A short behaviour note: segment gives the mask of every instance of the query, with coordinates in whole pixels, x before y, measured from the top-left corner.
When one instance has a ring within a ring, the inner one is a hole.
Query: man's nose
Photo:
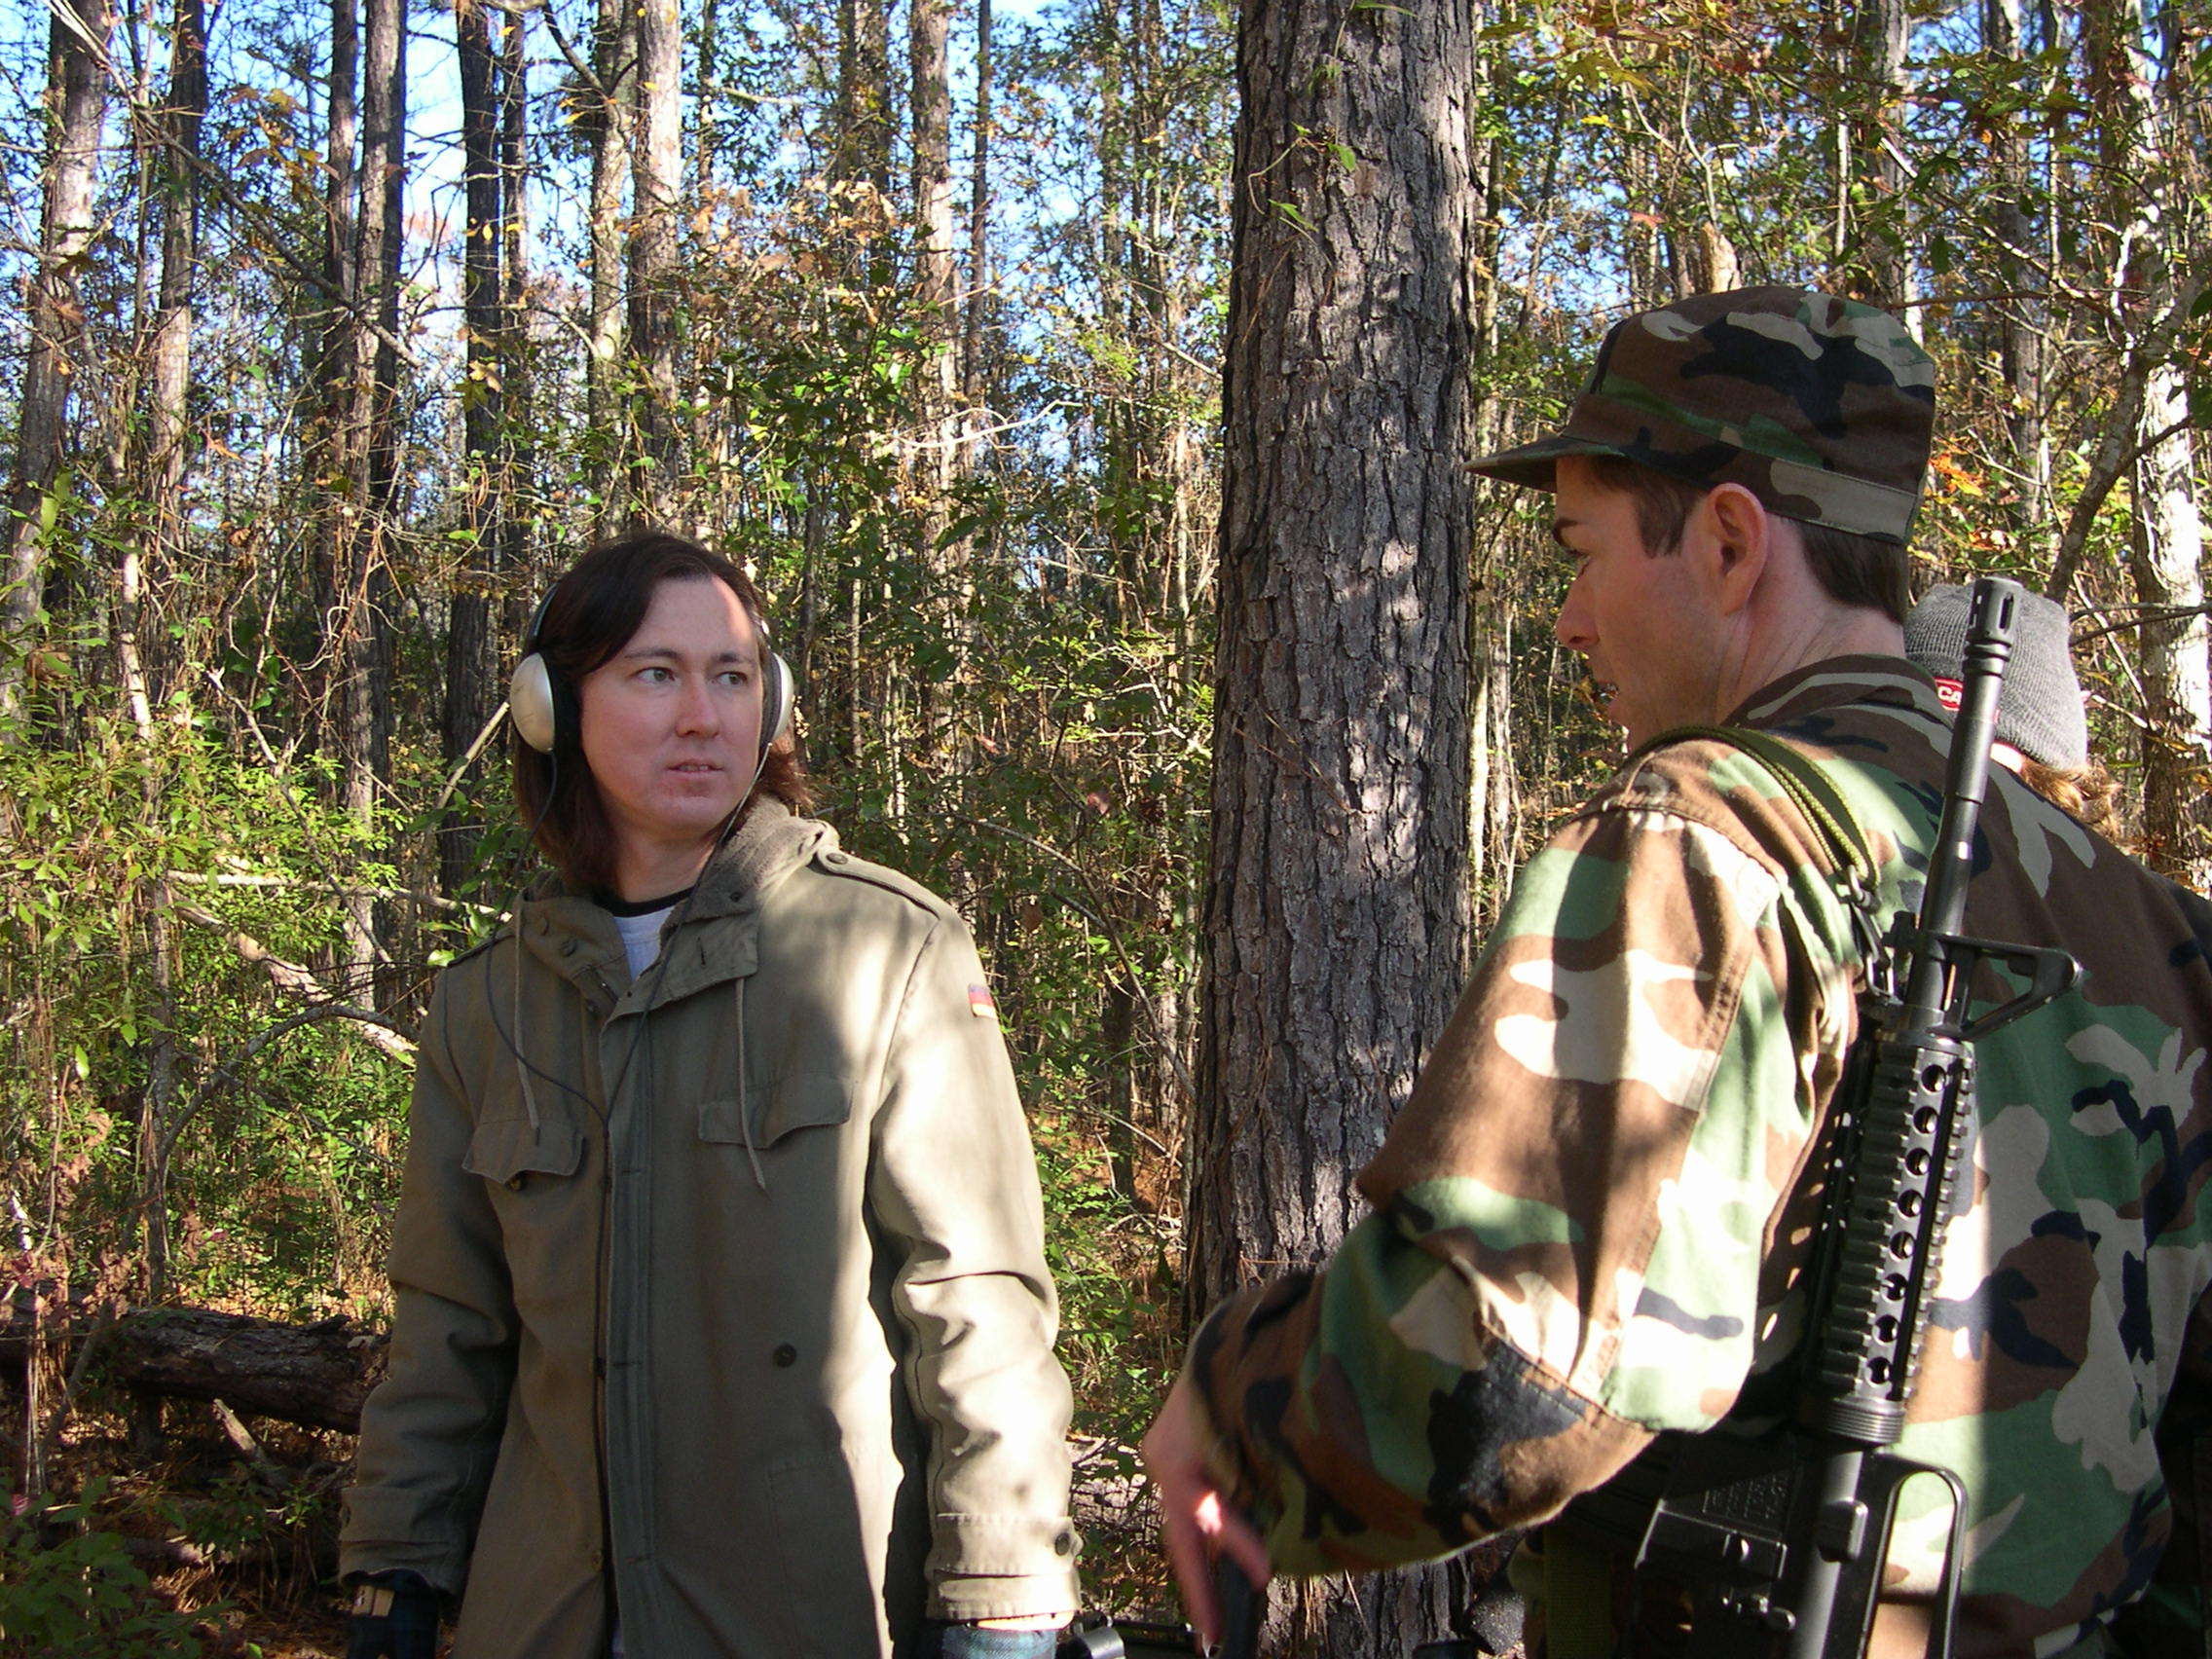
[[[684,733],[712,733],[719,728],[720,712],[707,684],[701,681],[685,680],[680,698],[678,712],[678,729]]]
[[[1554,636],[1562,645],[1572,650],[1587,651],[1595,642],[1595,634],[1589,618],[1588,608],[1581,601],[1579,580],[1570,586],[1555,621]]]

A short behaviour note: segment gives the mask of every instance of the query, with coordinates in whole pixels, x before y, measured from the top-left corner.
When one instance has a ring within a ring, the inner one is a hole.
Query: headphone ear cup
[[[794,679],[789,666],[779,653],[769,652],[763,680],[763,693],[760,748],[762,756],[789,730],[794,700]]]
[[[559,735],[558,709],[551,672],[542,655],[534,651],[522,658],[511,677],[508,703],[510,719],[519,738],[534,751],[548,755],[554,753]]]

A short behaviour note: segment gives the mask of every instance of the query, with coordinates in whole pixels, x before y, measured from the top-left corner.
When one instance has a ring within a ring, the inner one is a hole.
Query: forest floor
[[[343,1659],[346,1598],[335,1578],[339,1497],[350,1476],[351,1438],[257,1419],[243,1423],[197,1402],[170,1401],[136,1409],[96,1398],[83,1400],[48,1458],[44,1513],[0,1521],[0,1659],[174,1659],[197,1648],[203,1659]],[[1127,1446],[1094,1441],[1078,1458],[1077,1512],[1086,1539],[1086,1590],[1093,1604],[1155,1623],[1177,1624],[1154,1534],[1149,1499]],[[9,1393],[7,1420],[21,1422],[20,1398]]]

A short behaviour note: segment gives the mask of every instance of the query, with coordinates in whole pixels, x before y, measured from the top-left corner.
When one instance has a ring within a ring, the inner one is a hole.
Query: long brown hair
[[[769,645],[759,593],[739,566],[699,544],[664,532],[640,530],[592,548],[555,584],[537,628],[534,648],[543,657],[562,701],[561,741],[549,756],[531,748],[509,731],[516,808],[543,854],[570,883],[588,889],[608,886],[613,873],[616,838],[578,741],[576,690],[583,679],[614,656],[641,626],[660,583],[671,580],[719,580],[734,593],[754,622],[764,651]],[[812,789],[793,740],[788,736],[775,742],[762,762],[753,797],[767,793],[798,813],[812,805]]]

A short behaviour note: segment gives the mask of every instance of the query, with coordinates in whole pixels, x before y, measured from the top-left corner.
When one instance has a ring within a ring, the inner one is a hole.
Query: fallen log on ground
[[[383,1374],[387,1338],[341,1317],[302,1325],[189,1308],[133,1309],[95,1333],[91,1319],[47,1313],[42,1335],[52,1342],[58,1322],[68,1330],[67,1344],[95,1340],[94,1374],[108,1382],[143,1395],[222,1402],[236,1414],[276,1418],[307,1426],[357,1434],[362,1401]],[[17,1305],[0,1330],[0,1367],[19,1377],[33,1330],[28,1309]]]

